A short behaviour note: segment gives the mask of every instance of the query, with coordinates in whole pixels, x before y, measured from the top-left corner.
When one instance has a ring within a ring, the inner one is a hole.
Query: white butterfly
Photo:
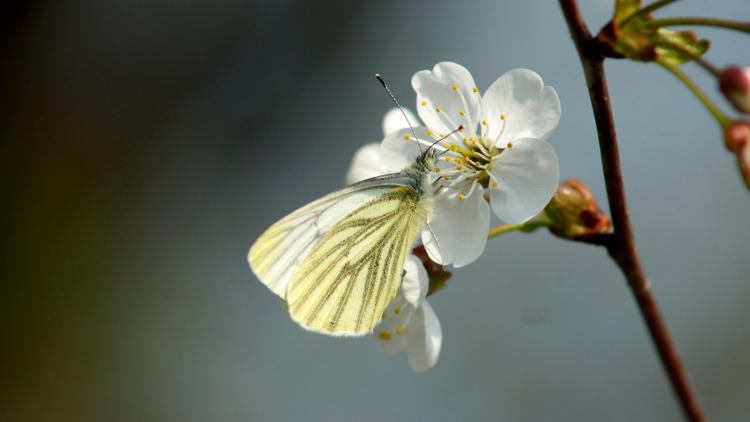
[[[338,336],[358,336],[370,333],[382,317],[384,311],[395,296],[401,281],[405,260],[419,231],[425,224],[432,210],[431,202],[434,188],[429,176],[435,167],[438,152],[429,148],[416,158],[415,162],[400,172],[364,180],[321,198],[293,212],[273,225],[262,234],[250,249],[248,257],[251,268],[261,281],[275,293],[286,300],[290,317],[307,330]]]

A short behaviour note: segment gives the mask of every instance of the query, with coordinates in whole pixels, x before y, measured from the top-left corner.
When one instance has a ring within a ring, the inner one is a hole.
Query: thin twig
[[[650,14],[650,13],[670,4],[678,0],[660,0],[652,3],[640,9],[625,19],[621,23],[621,25],[625,25],[629,20],[637,16],[642,16]]]
[[[606,245],[609,253],[623,273],[634,296],[668,376],[677,395],[685,415],[692,421],[705,421],[704,416],[667,326],[637,253],[634,237],[629,218],[621,169],[615,127],[604,70],[603,58],[578,10],[575,0],[559,0],[564,15],[580,57],[587,83],[597,128],[603,169],[614,230],[612,241]]]
[[[750,22],[723,20],[725,19],[697,17],[673,17],[671,18],[654,19],[645,23],[646,27],[655,28],[669,26],[682,26],[686,25],[693,26],[707,26],[721,28],[743,32],[750,33]]]
[[[716,120],[722,128],[726,128],[730,122],[730,118],[724,114],[714,102],[677,66],[661,61],[657,61],[660,65],[681,81],[695,96],[704,106]]]

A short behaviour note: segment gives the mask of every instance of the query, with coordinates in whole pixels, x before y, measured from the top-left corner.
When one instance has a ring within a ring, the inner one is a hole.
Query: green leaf
[[[617,25],[629,17],[640,9],[641,5],[641,0],[617,0],[615,6],[615,12],[613,20]]]
[[[702,56],[710,47],[710,41],[706,39],[698,39],[695,33],[691,31],[672,31],[660,28],[653,37],[658,59],[672,65],[677,65],[691,61],[696,57]]]

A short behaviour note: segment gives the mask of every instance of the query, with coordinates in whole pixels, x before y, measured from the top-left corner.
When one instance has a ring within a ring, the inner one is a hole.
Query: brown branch
[[[659,355],[686,416],[692,421],[704,421],[705,417],[700,407],[696,396],[680,358],[637,252],[626,202],[614,121],[604,70],[604,57],[596,41],[591,35],[578,10],[575,0],[559,0],[561,7],[580,58],[587,83],[597,128],[602,163],[608,198],[614,229],[613,237],[604,242],[610,255],[622,271],[635,298]]]

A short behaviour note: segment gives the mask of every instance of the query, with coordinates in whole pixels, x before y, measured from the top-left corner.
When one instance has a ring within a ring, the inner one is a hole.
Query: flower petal
[[[403,115],[399,109],[394,107],[385,114],[382,123],[383,135],[386,136],[396,131],[409,128],[409,123],[414,127],[418,126],[421,124],[418,118],[414,115],[412,111],[407,108],[403,108],[404,112]],[[408,121],[404,118],[404,113],[408,117]]]
[[[442,332],[439,320],[428,302],[425,301],[415,312],[406,328],[407,354],[410,367],[415,371],[422,372],[433,367],[436,363],[439,357],[442,343]]]
[[[547,140],[559,122],[561,109],[559,99],[554,88],[544,85],[542,78],[536,73],[527,69],[514,69],[500,76],[490,87],[481,100],[482,120],[482,128],[485,137],[503,145],[508,142],[516,142],[517,138],[528,137]]]
[[[432,214],[428,220],[427,228],[422,231],[422,239],[429,256],[433,261],[446,265],[451,264],[457,267],[465,266],[478,258],[484,250],[489,230],[490,216],[489,206],[484,198],[483,190],[480,185],[476,184],[468,190],[464,199],[459,199],[460,193],[454,190],[443,191],[434,198]]]
[[[379,341],[381,350],[386,353],[395,354],[404,350],[407,346],[407,339],[404,334],[406,325],[413,317],[415,308],[407,302],[402,294],[399,294],[389,305],[384,313],[384,318],[376,328],[374,332]]]
[[[380,144],[376,143],[370,143],[360,148],[355,154],[349,169],[345,180],[347,185],[384,174],[380,165]]]
[[[410,129],[406,128],[395,131],[386,136],[383,140],[380,147],[380,166],[383,171],[383,174],[388,173],[397,172],[409,165],[413,163],[416,158],[420,153],[420,148]],[[434,134],[425,127],[414,127],[415,131],[423,144],[429,145]]]
[[[404,263],[405,274],[400,287],[406,301],[407,301],[417,308],[426,296],[428,289],[428,275],[422,262],[416,256],[409,254]]]
[[[469,71],[462,66],[451,62],[443,62],[435,65],[431,71],[425,70],[417,72],[412,79],[412,86],[417,94],[417,111],[426,126],[440,133],[447,134],[464,124],[467,135],[472,136],[478,122],[479,115],[480,97],[474,81]]]
[[[491,164],[491,174],[494,182],[488,190],[491,206],[496,215],[506,222],[514,224],[523,222],[535,216],[545,207],[556,191],[559,181],[559,170],[557,156],[551,145],[545,141],[529,138],[516,140],[511,148],[507,148],[499,155],[494,157]]]

